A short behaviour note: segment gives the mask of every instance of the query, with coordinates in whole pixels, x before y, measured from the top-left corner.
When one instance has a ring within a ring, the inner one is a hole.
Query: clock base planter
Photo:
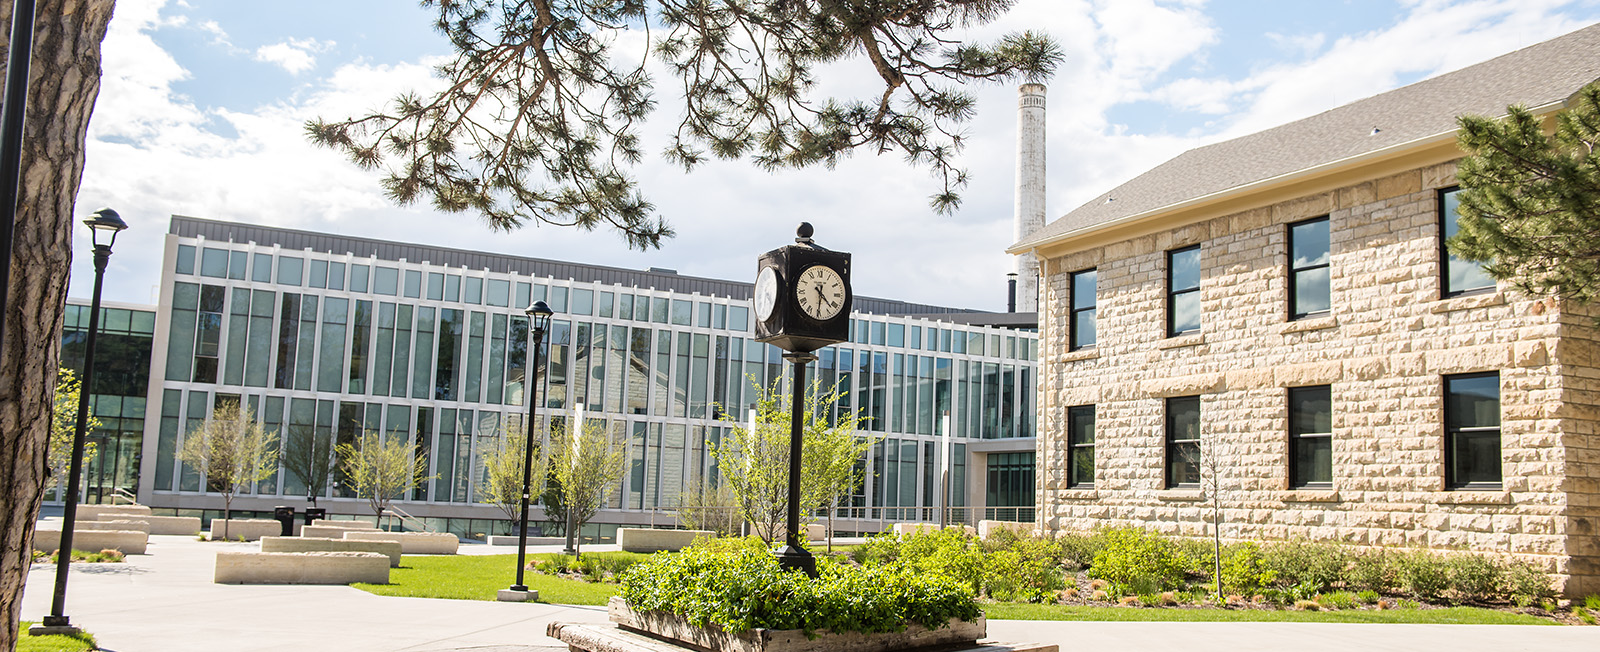
[[[719,629],[695,627],[679,616],[660,612],[634,612],[621,597],[613,597],[608,605],[611,620],[623,629],[642,633],[677,644],[683,648],[723,652],[889,652],[937,647],[945,650],[978,647],[977,641],[986,635],[986,621],[981,617],[976,621],[951,620],[949,626],[933,631],[917,625],[908,625],[904,631],[869,634],[854,632],[835,633],[824,630],[814,632],[814,638],[808,638],[803,630],[778,630],[756,629],[732,634]]]

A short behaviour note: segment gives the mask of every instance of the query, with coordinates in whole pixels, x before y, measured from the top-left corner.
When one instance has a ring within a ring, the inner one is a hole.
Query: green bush
[[[1155,533],[1132,527],[1103,530],[1104,546],[1096,554],[1089,570],[1090,577],[1108,580],[1119,591],[1125,594],[1177,588],[1181,586],[1185,561],[1177,546],[1171,541]]]
[[[1253,542],[1242,542],[1224,546],[1221,567],[1223,588],[1228,593],[1252,594],[1263,587],[1271,585],[1276,578],[1276,572],[1267,567],[1261,547]]]
[[[1059,550],[1060,563],[1063,567],[1074,570],[1085,568],[1091,564],[1095,556],[1104,546],[1105,540],[1101,531],[1087,533],[1070,533],[1057,535],[1054,540]]]
[[[862,564],[868,566],[889,566],[897,564],[919,572],[940,574],[956,580],[969,587],[974,595],[979,594],[984,586],[984,551],[980,542],[960,529],[952,528],[941,530],[926,530],[904,535],[881,535],[869,538],[867,543],[852,554]]]
[[[1352,555],[1345,577],[1347,586],[1367,592],[1382,593],[1391,593],[1397,590],[1397,580],[1394,568],[1394,555],[1383,549],[1366,549]]]
[[[1064,579],[1053,559],[1039,550],[1040,546],[1025,544],[992,552],[986,555],[984,569],[985,588],[988,595],[995,600],[1023,602],[1041,602],[1052,596],[1053,592],[1065,586]]]
[[[960,583],[942,574],[918,573],[899,563],[868,566],[819,564],[819,578],[781,570],[776,560],[759,539],[707,540],[675,553],[657,555],[626,570],[621,579],[623,596],[635,610],[671,612],[698,626],[716,626],[735,632],[754,628],[818,630],[823,628],[838,632],[875,632],[898,631],[909,621],[934,629],[945,626],[950,618],[973,620],[980,615],[973,595]]]
[[[1292,541],[1272,544],[1263,549],[1263,564],[1274,576],[1276,582],[1282,587],[1291,587],[1309,584],[1314,587],[1313,593],[1320,593],[1333,586],[1340,579],[1351,556],[1349,549],[1342,545],[1304,541]]]
[[[1450,573],[1443,558],[1438,554],[1425,550],[1393,555],[1398,584],[1401,591],[1417,599],[1430,602],[1439,600],[1451,586]]]
[[[1543,567],[1521,559],[1510,559],[1505,562],[1502,581],[1503,585],[1502,591],[1506,599],[1519,606],[1526,607],[1554,597],[1555,593],[1552,588],[1549,575],[1545,573]]]
[[[1446,557],[1444,564],[1451,590],[1457,600],[1466,601],[1483,601],[1499,597],[1504,573],[1502,566],[1494,558],[1473,554],[1458,554]]]

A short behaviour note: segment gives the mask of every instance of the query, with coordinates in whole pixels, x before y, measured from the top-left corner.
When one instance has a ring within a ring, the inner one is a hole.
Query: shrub
[[[989,596],[997,600],[1035,602],[1042,601],[1064,585],[1062,574],[1058,569],[1048,541],[1035,538],[1016,538],[1011,543],[1011,547],[993,551],[986,556],[983,563],[984,587]]]
[[[1058,535],[1054,540],[1059,551],[1060,564],[1069,569],[1075,570],[1085,568],[1091,564],[1095,556],[1104,545],[1104,538],[1099,532],[1083,534],[1074,533]]]
[[[1308,583],[1314,586],[1313,593],[1321,592],[1333,586],[1341,577],[1350,556],[1350,550],[1342,545],[1301,541],[1294,541],[1270,545],[1263,550],[1263,564],[1266,570],[1270,571],[1280,586],[1295,586]]]
[[[1249,593],[1272,584],[1276,577],[1276,572],[1267,567],[1260,546],[1252,542],[1243,542],[1229,545],[1223,549],[1222,564],[1222,583],[1225,590],[1230,592]]]
[[[969,620],[979,617],[977,603],[965,587],[947,576],[915,572],[898,563],[872,566],[819,565],[819,578],[810,578],[798,571],[784,571],[759,539],[707,540],[675,553],[656,555],[622,573],[622,596],[639,611],[663,611],[680,615],[696,626],[716,626],[735,632],[754,628],[815,630],[824,628],[838,632],[875,632],[898,631],[909,621],[932,629],[945,626],[950,618]]]
[[[924,530],[909,534],[872,537],[862,549],[860,562],[867,566],[899,565],[918,572],[939,574],[956,580],[969,587],[974,595],[980,593],[984,585],[984,557],[982,544],[959,528],[941,530]]]
[[[1370,590],[1363,590],[1356,593],[1357,600],[1364,604],[1371,604],[1376,603],[1380,600],[1380,596],[1376,591]]]
[[[1176,588],[1181,584],[1184,562],[1176,545],[1158,534],[1131,527],[1104,530],[1105,545],[1095,556],[1089,572],[1089,576],[1107,580],[1122,592],[1150,592],[1161,589]]]
[[[1368,592],[1383,593],[1394,592],[1397,588],[1397,582],[1394,570],[1394,555],[1382,549],[1368,549],[1352,555],[1345,577],[1347,586]]]
[[[1337,591],[1319,596],[1318,602],[1324,605],[1337,609],[1353,609],[1357,607],[1358,603],[1356,595],[1346,591]]]
[[[1450,574],[1442,557],[1432,552],[1424,550],[1395,555],[1395,568],[1400,590],[1414,598],[1425,601],[1437,601],[1450,587]]]
[[[1445,569],[1453,593],[1458,600],[1469,601],[1482,601],[1498,596],[1504,573],[1502,567],[1492,558],[1474,554],[1460,554],[1447,557],[1444,562]]]
[[[1551,586],[1550,578],[1544,571],[1542,567],[1522,559],[1509,559],[1505,562],[1503,578],[1503,593],[1511,601],[1521,607],[1525,607],[1553,597],[1555,593]]]

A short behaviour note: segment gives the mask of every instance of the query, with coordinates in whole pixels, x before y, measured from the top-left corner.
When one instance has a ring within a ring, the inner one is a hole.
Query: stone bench
[[[82,521],[77,521],[74,526],[75,531],[139,531],[148,535],[151,526],[148,521],[142,519],[138,520],[121,520],[99,521],[92,520]]]
[[[299,528],[299,535],[304,537],[325,538],[337,539],[342,537],[345,532],[350,531],[376,532],[380,530],[372,526],[351,526],[328,524],[324,521],[316,521],[311,525],[306,525]]]
[[[348,541],[389,541],[400,542],[404,554],[456,554],[461,542],[456,535],[445,533],[413,532],[392,532],[351,530],[344,533],[342,539]]]
[[[191,536],[203,530],[201,519],[197,517],[165,516],[149,516],[141,518],[149,523],[150,533],[157,535],[180,535]]]
[[[77,521],[96,520],[106,520],[147,517],[152,515],[150,507],[143,505],[119,505],[81,504],[76,507],[75,512]]]
[[[935,532],[940,529],[939,525],[935,523],[894,523],[892,530],[895,535],[905,535],[914,534],[923,531]],[[976,531],[973,527],[962,524],[950,524],[947,529],[959,528],[969,535],[975,535]]]
[[[264,536],[277,536],[282,534],[282,525],[279,521],[271,519],[213,519],[211,523],[210,538],[214,540],[236,540],[242,537],[245,541],[255,541]]]
[[[491,535],[487,537],[487,545],[496,546],[514,546],[518,545],[518,536],[514,535]],[[528,545],[563,545],[565,542],[565,537],[532,536],[528,536],[526,541]]]
[[[982,539],[989,539],[993,533],[1003,530],[1008,530],[1022,536],[1034,536],[1038,533],[1032,522],[1024,522],[980,520],[978,526],[978,536]]]
[[[390,564],[387,555],[371,552],[218,552],[216,558],[213,583],[228,584],[347,584],[356,582],[380,584],[388,583]]]
[[[700,538],[716,538],[716,533],[712,531],[696,530],[680,530],[633,528],[618,528],[617,533],[617,541],[622,550],[627,552],[650,553],[662,551],[678,551],[688,546]]]
[[[299,552],[369,552],[387,555],[391,567],[399,567],[402,555],[402,546],[399,542],[387,541],[364,541],[327,538],[265,536],[260,539],[262,552],[294,553]]]
[[[148,543],[148,534],[134,530],[80,530],[75,525],[72,545],[74,549],[92,552],[108,549],[114,549],[126,554],[145,554]],[[61,529],[35,529],[32,548],[48,553],[55,553],[60,548]]]

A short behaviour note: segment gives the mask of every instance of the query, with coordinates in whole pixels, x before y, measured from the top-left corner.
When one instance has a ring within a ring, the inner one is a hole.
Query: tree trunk
[[[231,527],[231,492],[223,495],[225,503],[224,512],[224,525],[223,540],[229,540],[229,531]]]
[[[99,88],[101,45],[112,12],[113,0],[38,0],[9,285],[11,290],[4,306],[6,329],[0,348],[0,479],[0,568],[0,651],[15,648],[22,590],[31,561],[31,539],[44,484],[45,457],[72,245],[74,206],[83,168],[87,126]],[[0,58],[7,58],[13,0],[0,0]]]

